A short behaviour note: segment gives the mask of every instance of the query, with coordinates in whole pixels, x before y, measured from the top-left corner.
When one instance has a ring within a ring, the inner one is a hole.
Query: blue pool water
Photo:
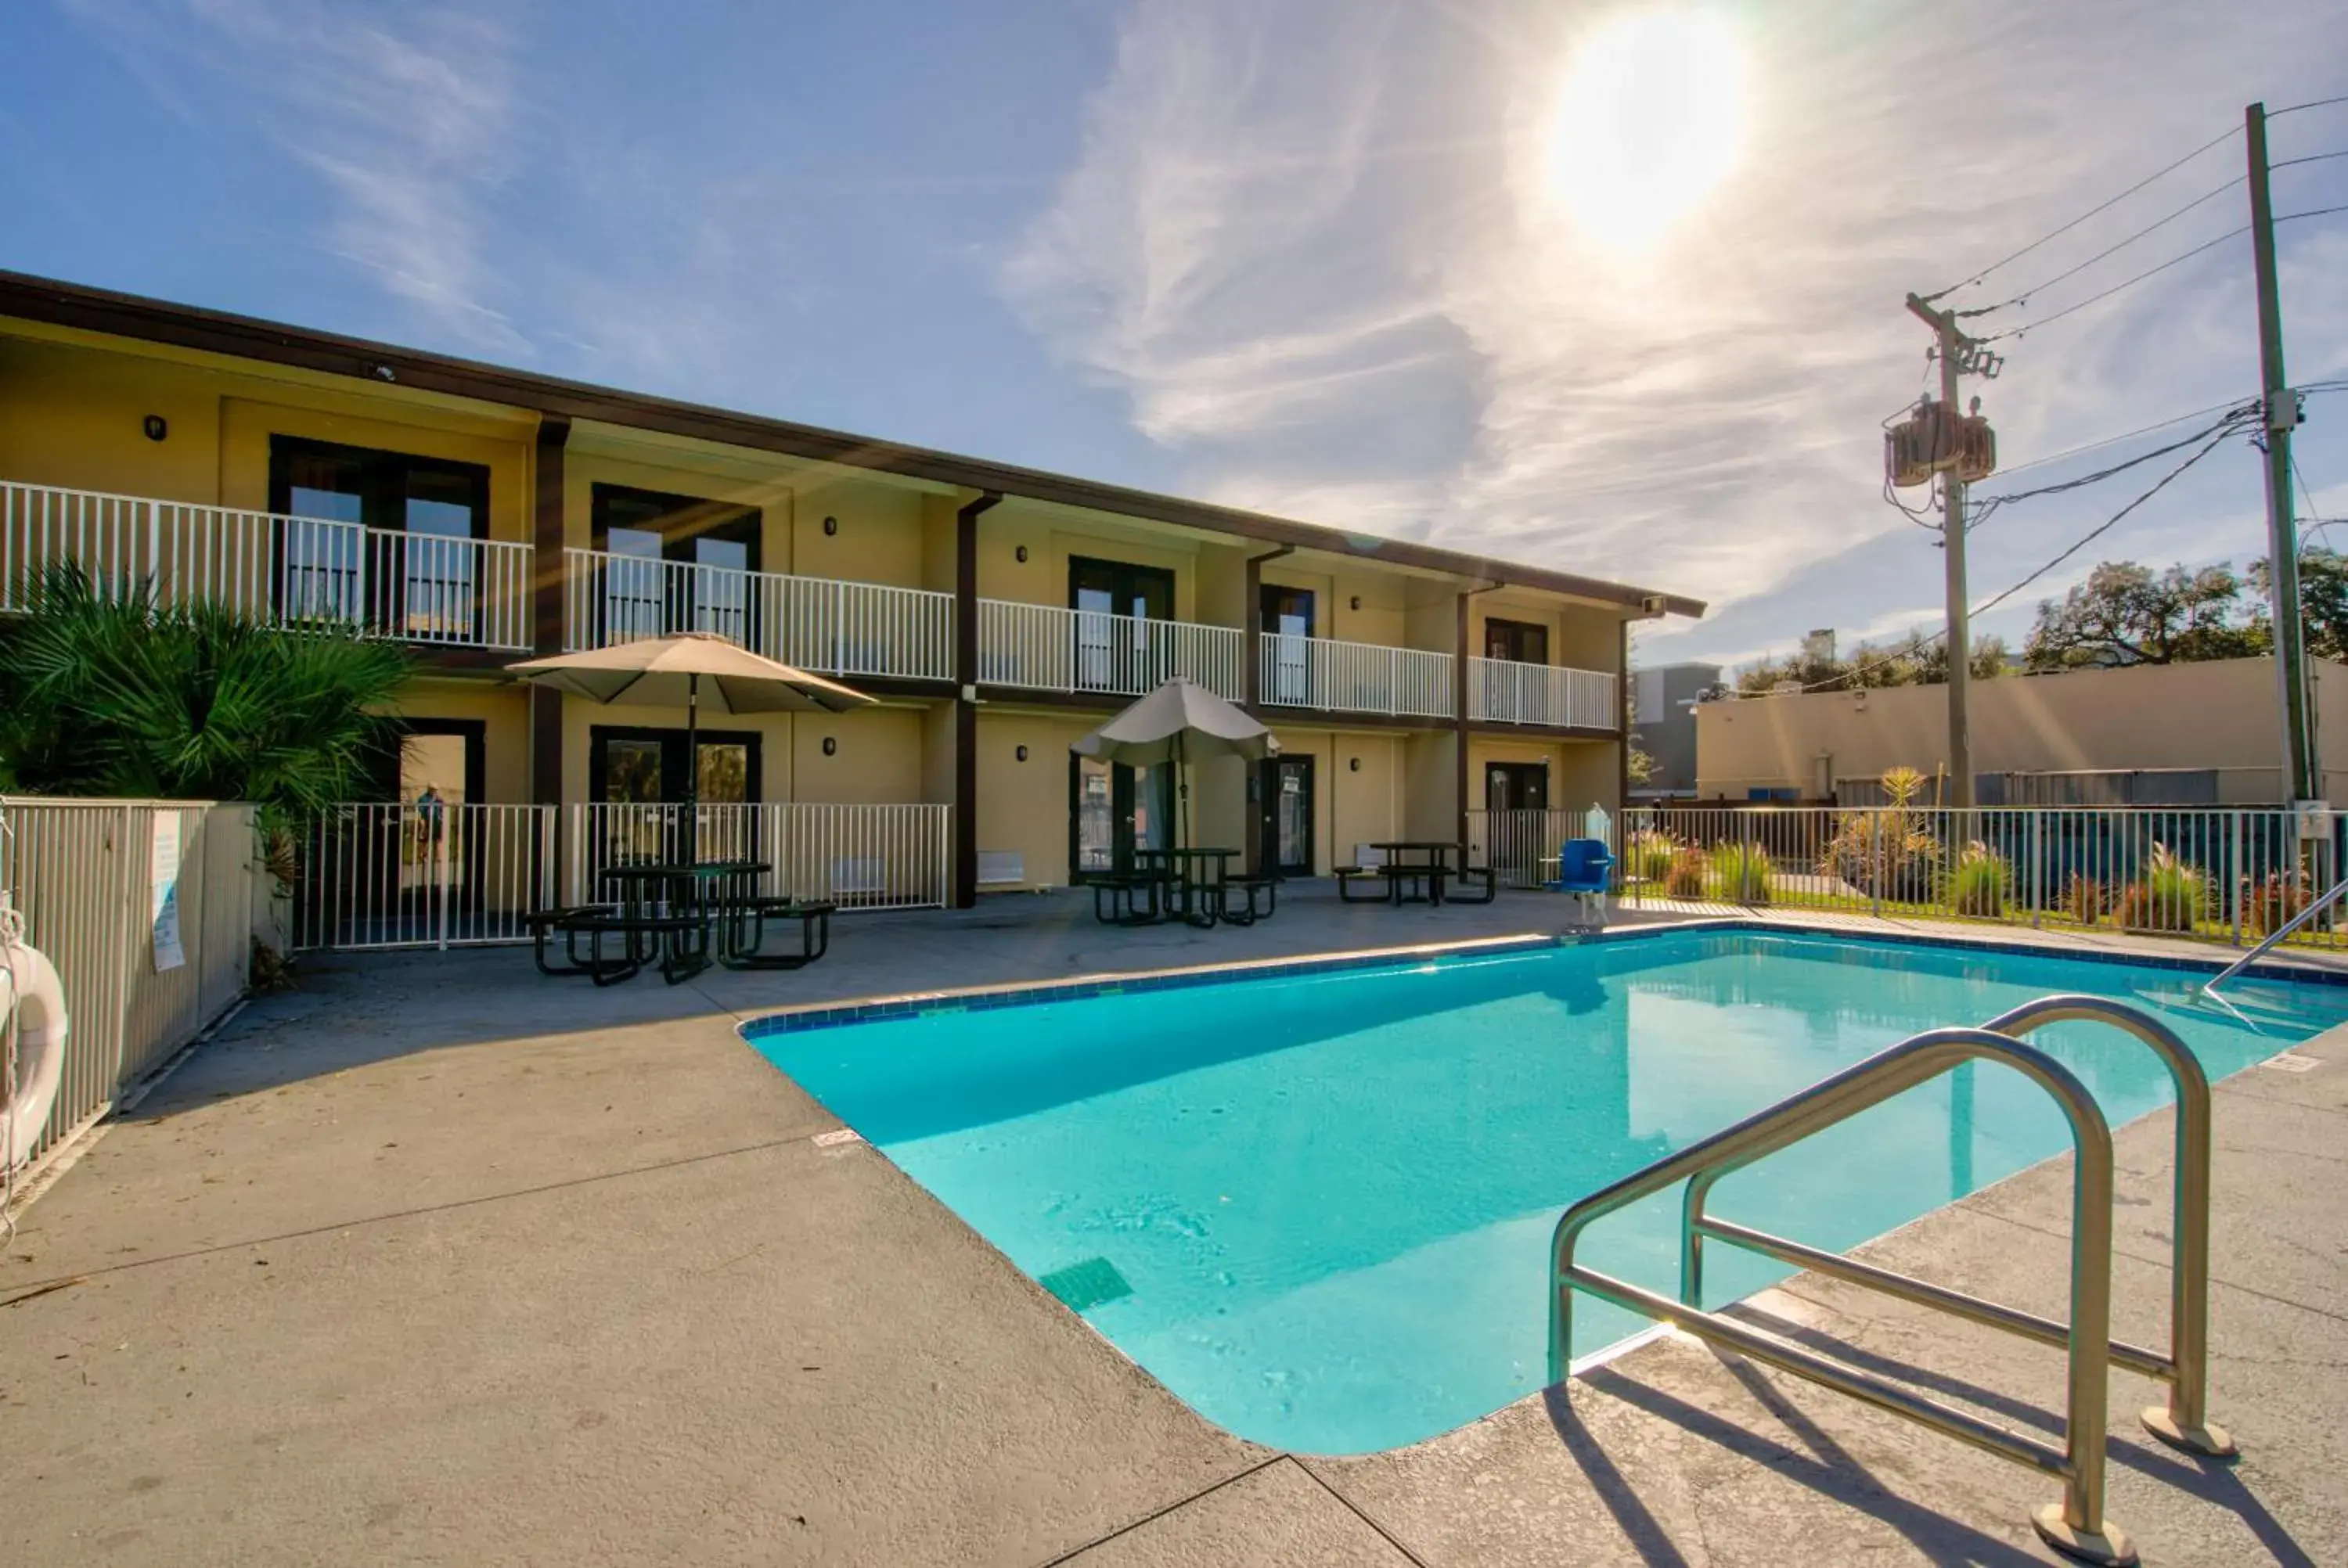
[[[2178,997],[2188,982],[2178,969],[1792,934],[1712,930],[909,1017],[750,1036],[758,1049],[1197,1410],[1244,1438],[1313,1453],[1372,1451],[1437,1434],[1541,1388],[1546,1373],[1548,1240],[1556,1217],[1574,1199],[1921,1029],[1985,1019],[2051,991]],[[1831,1248],[1855,1245],[2069,1146],[2059,1112],[2017,1074],[1979,1064],[1894,1100],[1721,1184],[1714,1212]],[[2207,1012],[2167,1014],[2216,1079],[2348,1017],[2348,987],[2245,983],[2263,1032]],[[2168,1100],[2167,1074],[2143,1046],[2110,1029],[2074,1023],[2034,1037],[2083,1076],[2115,1126]],[[1601,1222],[1581,1255],[1596,1266],[1667,1292],[1675,1290],[1675,1193]],[[1712,1306],[1750,1293],[1789,1271],[1720,1247],[1707,1262]],[[1647,1325],[1585,1296],[1577,1308],[1576,1354],[1588,1354]]]

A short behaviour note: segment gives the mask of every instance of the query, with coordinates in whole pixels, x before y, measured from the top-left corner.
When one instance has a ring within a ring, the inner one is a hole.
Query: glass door
[[[1133,868],[1135,850],[1171,847],[1175,805],[1174,769],[1168,764],[1139,770],[1088,758],[1071,756],[1071,881],[1077,882]]]
[[[1272,757],[1262,764],[1264,864],[1282,876],[1312,876],[1315,871],[1313,759],[1311,755]]]
[[[1315,626],[1315,596],[1311,590],[1265,583],[1261,589],[1261,616],[1262,630],[1271,638],[1264,702],[1297,706],[1312,706],[1311,639]]]
[[[1075,685],[1080,690],[1137,694],[1146,692],[1173,674],[1170,640],[1156,635],[1149,622],[1172,620],[1175,581],[1171,570],[1107,560],[1070,558],[1070,604],[1075,615]]]

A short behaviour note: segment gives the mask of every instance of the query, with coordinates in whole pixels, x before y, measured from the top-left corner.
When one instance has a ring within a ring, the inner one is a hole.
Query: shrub
[[[1667,897],[1681,898],[1699,898],[1704,895],[1706,883],[1706,859],[1702,850],[1692,845],[1682,848],[1671,860],[1664,879],[1664,889]]]
[[[2075,873],[2065,892],[2062,907],[2068,917],[2081,925],[2096,925],[2109,907],[2107,891],[2104,884],[2095,879]]]
[[[2281,872],[2270,874],[2262,882],[2243,878],[2244,917],[2254,933],[2261,938],[2271,935],[2305,910],[2312,899],[2307,888],[2295,875],[2288,877]]]
[[[1656,829],[1642,829],[1628,835],[1624,856],[1626,876],[1649,883],[1659,883],[1665,880],[1674,859],[1683,848],[1668,833]]]
[[[1770,902],[1774,868],[1766,851],[1756,845],[1732,843],[1716,846],[1711,856],[1713,895],[1721,900],[1744,905],[1763,905]]]
[[[2013,876],[2008,861],[1978,840],[1973,842],[1962,853],[1947,876],[1946,900],[1958,915],[1994,919],[2003,917],[2013,896]]]
[[[1916,770],[1902,767],[1888,771],[1880,780],[1890,804],[1883,808],[1839,813],[1834,834],[1818,857],[1818,871],[1871,897],[1903,901],[1922,900],[1931,895],[1941,854],[1938,839],[1927,825],[1927,817],[1911,804],[1925,781]]]
[[[2178,859],[2165,845],[2156,843],[2139,878],[2122,891],[2117,910],[2118,924],[2129,930],[2168,932],[2190,930],[2203,915],[2209,901],[2208,879],[2200,870]]]

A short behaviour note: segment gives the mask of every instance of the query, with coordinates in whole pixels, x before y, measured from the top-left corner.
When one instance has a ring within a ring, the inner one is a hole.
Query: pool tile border
[[[1743,932],[1843,938],[1970,952],[1995,953],[2214,973],[2233,960],[2230,957],[2118,951],[2078,947],[2050,940],[1930,932],[1872,933],[1838,926],[1727,917],[1614,927],[1597,931],[1525,935],[1151,971],[1141,971],[996,987],[918,992],[850,1002],[819,1003],[743,1020],[737,1029],[745,1040],[937,1013],[958,1013],[1227,983],[1245,979],[1290,978],[1603,943],[1643,940],[1693,932]],[[2263,960],[2243,972],[2260,979],[2348,986],[2348,968]]]

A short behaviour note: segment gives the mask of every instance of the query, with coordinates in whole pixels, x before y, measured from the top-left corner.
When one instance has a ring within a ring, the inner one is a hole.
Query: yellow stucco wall
[[[1302,729],[1278,724],[1273,729],[1283,756],[1310,756],[1313,761],[1314,875],[1327,875],[1336,866],[1354,863],[1356,845],[1404,836],[1403,783],[1406,733]]]
[[[1975,773],[2212,768],[2219,773],[2219,800],[2245,804],[2279,798],[2279,691],[2271,661],[2242,660],[2003,678],[1972,683],[1970,724]],[[1933,775],[1946,765],[1946,688],[1928,686],[1701,704],[1696,707],[1698,794],[1742,798],[1750,787],[1795,788],[1812,794],[1822,778],[1872,778],[1902,764]],[[2313,660],[2319,747],[2334,774],[2348,767],[2348,666]]]
[[[1017,851],[1023,857],[1027,886],[1063,886],[1068,882],[1070,745],[1097,723],[1101,716],[987,707],[981,709],[975,726],[978,797],[977,846],[981,852]],[[1026,761],[1019,761],[1016,750],[1023,745],[1029,751]]]
[[[839,714],[730,714],[703,710],[701,729],[754,733],[759,737],[762,800],[849,804],[908,804],[925,799],[924,713],[921,706],[891,704]],[[684,709],[627,704],[599,704],[566,695],[562,704],[564,799],[589,800],[592,729],[610,726],[682,730],[685,720]],[[837,743],[833,755],[824,755],[821,743],[829,737]],[[936,803],[951,802],[950,788]]]
[[[484,804],[523,804],[530,799],[529,771],[529,695],[521,686],[479,681],[424,678],[411,682],[400,694],[396,711],[409,717],[481,721],[484,725]]]

